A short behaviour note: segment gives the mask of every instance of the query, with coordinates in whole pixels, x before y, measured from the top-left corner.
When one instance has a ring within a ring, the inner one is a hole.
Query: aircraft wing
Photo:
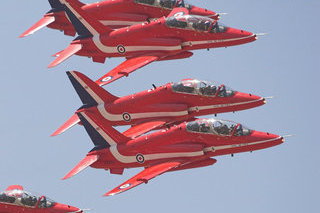
[[[123,132],[124,135],[128,137],[135,138],[146,133],[162,126],[166,124],[166,122],[164,121],[158,120],[160,121],[153,121],[147,122],[137,125],[134,126],[128,129],[127,131]]]
[[[122,184],[111,191],[105,194],[104,196],[112,196],[121,193],[137,186],[143,183],[148,183],[148,181],[156,177],[157,176],[162,174],[181,165],[181,162],[167,162],[165,163],[157,164],[153,166],[147,168],[132,178]]]
[[[124,76],[128,76],[130,73],[136,70],[145,66],[146,65],[158,60],[161,57],[157,56],[149,55],[151,56],[141,56],[135,57],[128,59],[109,72],[98,80],[96,82],[98,85],[103,86],[112,82]]]

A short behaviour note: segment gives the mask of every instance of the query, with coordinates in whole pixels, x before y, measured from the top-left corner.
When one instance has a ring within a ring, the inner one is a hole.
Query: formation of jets
[[[104,63],[107,58],[122,57],[126,60],[96,81],[77,71],[68,71],[67,75],[83,105],[59,128],[51,136],[57,136],[77,124],[82,125],[85,129],[93,143],[94,147],[63,179],[68,179],[88,167],[107,170],[112,174],[123,174],[124,169],[142,167],[143,171],[104,195],[109,196],[119,194],[167,172],[203,167],[215,164],[217,156],[259,150],[275,146],[284,142],[284,138],[278,135],[251,129],[239,123],[215,118],[200,119],[199,116],[212,115],[249,109],[264,105],[267,98],[234,90],[225,85],[197,79],[184,79],[176,83],[170,83],[131,95],[118,97],[105,90],[103,86],[131,73],[136,70],[153,62],[190,58],[194,50],[215,48],[246,44],[257,40],[257,34],[243,30],[225,26],[219,23],[220,15],[213,11],[186,3],[182,0],[107,0],[90,4],[85,4],[77,0],[48,0],[52,8],[40,20],[19,37],[25,37],[45,27],[62,31],[69,36],[77,36],[66,49],[55,54],[55,59],[48,67],[50,68],[58,65],[74,55],[89,57],[95,62]],[[15,185],[0,194],[0,212],[11,212],[15,209],[26,209],[22,212],[82,212],[83,210],[54,202],[44,196],[36,197],[24,191],[21,186]],[[119,132],[114,126],[131,126],[125,132]]]

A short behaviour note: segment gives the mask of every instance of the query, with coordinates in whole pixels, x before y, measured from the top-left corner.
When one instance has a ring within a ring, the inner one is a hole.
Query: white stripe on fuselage
[[[188,111],[186,110],[182,110],[184,111],[172,112],[155,112],[137,113],[130,113],[131,119],[138,119],[149,118],[166,117],[170,117],[183,116],[188,115]],[[104,106],[104,104],[101,104],[97,106],[97,107],[101,115],[106,119],[110,121],[122,121],[123,119],[123,114],[112,114],[108,112],[107,111]]]
[[[143,21],[138,22],[130,21],[125,21],[113,20],[115,21],[109,20],[100,20],[100,24],[101,23],[106,26],[129,26],[139,24],[143,22]]]
[[[124,163],[136,163],[137,161],[136,156],[127,156],[120,154],[118,150],[117,143],[93,121],[83,112],[80,113],[85,117],[85,118],[95,129],[107,142],[111,145],[109,149],[111,153],[119,162]],[[165,153],[149,154],[143,155],[146,162],[148,160],[153,160],[169,158],[188,157],[193,157],[200,156],[204,155],[204,151],[199,151],[195,152],[185,152],[169,153]]]

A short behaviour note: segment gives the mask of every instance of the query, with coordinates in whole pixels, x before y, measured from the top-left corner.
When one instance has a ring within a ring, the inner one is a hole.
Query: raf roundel
[[[113,79],[113,77],[112,76],[108,76],[104,78],[100,81],[103,82],[107,82]]]
[[[119,45],[117,46],[117,50],[120,54],[124,54],[126,51],[125,47],[123,45]]]
[[[119,189],[125,189],[131,186],[131,184],[127,183],[129,184],[125,184],[119,187]]]
[[[131,117],[129,113],[124,113],[122,117],[123,117],[123,120],[127,122],[131,121]]]
[[[183,12],[179,12],[177,13],[176,13],[172,16],[177,17],[182,16],[186,14]]]
[[[136,157],[137,162],[142,164],[143,162],[144,164],[145,159],[143,155],[141,154],[137,154]]]

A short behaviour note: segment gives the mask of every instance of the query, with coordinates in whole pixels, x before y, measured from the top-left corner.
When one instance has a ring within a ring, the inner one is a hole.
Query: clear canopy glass
[[[167,18],[166,21],[166,25],[169,27],[184,29],[187,29],[197,31],[201,31],[199,32],[205,31],[209,31],[211,25],[216,22],[212,19],[207,17],[194,15],[182,15],[180,16],[172,16]]]
[[[166,20],[166,24],[168,27],[184,29],[202,32],[218,33],[222,33],[226,31],[227,31],[228,27],[218,23],[217,21],[207,17],[194,15],[182,15],[180,16],[172,16],[167,18]]]
[[[249,135],[251,134],[251,130],[245,127],[240,124],[230,121],[213,119],[202,119],[200,120],[193,121],[187,123],[187,130],[193,132],[197,132],[202,133],[219,135],[224,136],[240,136]]]
[[[10,190],[12,191],[7,191],[0,193],[0,202],[9,203],[16,205],[23,206],[31,207],[35,207],[38,202],[38,208],[47,208],[52,207],[55,203],[56,202],[44,196],[35,195],[35,193],[31,193],[26,191],[18,190]]]
[[[165,8],[169,9],[173,9],[175,7],[184,7],[189,9],[193,6],[184,2],[186,1],[178,0],[134,0],[136,4],[137,3],[143,4],[150,5],[157,7]]]
[[[224,85],[220,85],[207,81],[202,81],[194,79],[192,80],[184,80],[180,82],[172,84],[171,88],[173,92],[184,93],[206,96],[230,97],[234,95],[235,91]]]

